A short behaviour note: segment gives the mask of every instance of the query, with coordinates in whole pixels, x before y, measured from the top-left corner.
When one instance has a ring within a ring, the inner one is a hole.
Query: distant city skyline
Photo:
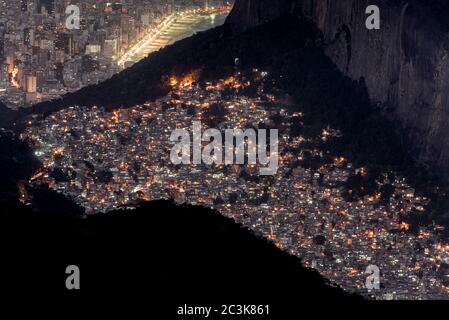
[[[143,58],[150,53],[175,41],[224,22],[224,18],[229,11],[229,6],[227,10],[213,9],[208,4],[223,5],[224,1],[186,0],[167,1],[163,0],[140,0],[115,2],[87,0],[78,3],[80,15],[77,19],[77,25],[67,25],[75,11],[69,15],[66,11],[70,2],[65,0],[22,0],[18,3],[0,0],[0,61],[0,100],[13,109],[34,104],[38,102],[57,98],[67,93],[76,91],[85,86],[98,83],[107,79],[116,73]],[[220,13],[220,18],[212,19],[209,25],[205,22],[211,19],[205,11]],[[181,16],[182,13],[193,9],[202,10]]]

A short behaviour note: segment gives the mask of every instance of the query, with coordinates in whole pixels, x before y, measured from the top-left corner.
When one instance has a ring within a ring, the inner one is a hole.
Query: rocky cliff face
[[[446,27],[437,22],[435,10],[431,8],[432,2],[421,0],[375,0],[380,9],[381,30],[367,30],[365,23],[367,17],[366,8],[374,2],[366,0],[237,0],[229,21],[237,30],[242,30],[286,13],[300,14],[312,19],[324,34],[328,54],[343,73],[354,79],[364,78],[368,90],[373,101],[386,104],[395,109],[395,114],[402,124],[404,130],[418,159],[445,171],[449,178],[449,35]]]

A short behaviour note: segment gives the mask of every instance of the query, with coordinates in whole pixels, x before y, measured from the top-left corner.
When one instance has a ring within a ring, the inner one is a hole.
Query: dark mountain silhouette
[[[2,274],[7,275],[2,285],[2,291],[24,291],[59,294],[65,294],[65,267],[72,264],[78,265],[82,273],[81,295],[138,295],[147,290],[149,294],[156,292],[171,302],[191,301],[217,303],[231,300],[246,301],[250,300],[264,302],[327,299],[358,299],[330,285],[316,272],[304,269],[298,259],[280,250],[263,238],[256,236],[249,230],[211,210],[200,207],[186,206],[179,207],[170,202],[157,201],[143,204],[136,210],[120,210],[103,215],[92,216],[84,219],[22,209],[3,214],[1,238],[6,245],[3,252]]]

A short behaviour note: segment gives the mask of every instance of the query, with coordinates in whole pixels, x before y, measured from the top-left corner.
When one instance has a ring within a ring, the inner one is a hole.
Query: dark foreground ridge
[[[286,305],[299,300],[344,299],[352,300],[357,298],[329,285],[317,272],[303,268],[298,258],[288,255],[269,242],[214,211],[200,207],[188,206],[180,207],[166,200],[142,204],[137,210],[120,210],[104,215],[98,215],[83,219],[71,217],[61,214],[36,213],[25,209],[18,209],[3,216],[1,237],[4,245],[2,274],[6,280],[1,287],[3,292],[35,292],[39,294],[56,294],[145,298],[158,294],[157,303],[214,303],[239,302],[265,303],[282,302]],[[73,264],[79,266],[81,273],[81,291],[71,293],[65,289],[65,267]]]

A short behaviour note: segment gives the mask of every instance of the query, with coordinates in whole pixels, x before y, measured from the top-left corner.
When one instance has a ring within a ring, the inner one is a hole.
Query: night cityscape
[[[22,134],[22,138],[29,140],[43,166],[30,180],[31,183],[42,183],[65,194],[85,208],[87,214],[110,211],[138,200],[174,199],[179,204],[187,203],[213,208],[275,242],[278,247],[300,257],[306,266],[316,268],[329,279],[348,290],[376,296],[376,292],[367,291],[365,287],[365,267],[372,264],[378,265],[383,271],[385,286],[377,298],[396,299],[448,299],[447,278],[438,272],[449,258],[449,246],[440,243],[436,234],[440,225],[420,229],[418,237],[407,234],[408,224],[400,219],[415,210],[424,215],[428,199],[417,194],[404,178],[397,176],[391,181],[391,172],[383,172],[378,189],[390,183],[395,190],[387,203],[382,202],[382,193],[374,193],[352,203],[345,200],[342,186],[352,173],[364,175],[364,168],[356,168],[342,156],[336,156],[332,163],[323,165],[316,169],[305,168],[298,164],[308,153],[315,157],[324,157],[325,151],[320,150],[320,142],[339,138],[341,133],[328,127],[319,136],[308,139],[302,136],[290,137],[292,118],[302,119],[301,112],[290,113],[281,107],[278,98],[264,92],[263,71],[254,71],[254,77],[259,83],[256,99],[245,97],[237,92],[255,80],[242,81],[237,74],[219,82],[194,85],[184,79],[174,85],[173,90],[167,97],[132,108],[109,113],[97,108],[87,110],[80,107],[74,107],[50,116],[42,123],[32,126]],[[176,128],[188,127],[194,120],[204,120],[210,107],[222,103],[227,110],[221,126],[246,128],[257,126],[261,123],[274,125],[273,119],[280,115],[280,171],[272,178],[259,177],[256,166],[172,166],[169,156],[170,144],[169,133]],[[231,90],[232,94],[223,96],[225,90]],[[27,203],[27,197],[24,193],[22,201]]]
[[[4,175],[0,186],[4,225],[6,290],[63,292],[91,296],[144,297],[138,289],[157,291],[161,319],[195,319],[251,316],[255,319],[290,319],[282,314],[308,301],[449,300],[449,147],[447,135],[448,31],[443,12],[449,13],[449,3],[420,0],[370,3],[363,0],[297,0],[124,0],[112,2],[100,0],[32,0],[0,1],[0,156]],[[23,276],[32,261],[42,261],[36,280]],[[287,294],[294,287],[298,295]]]
[[[70,30],[66,25],[66,9],[71,1],[5,1],[0,2],[0,38],[0,58],[2,62],[0,77],[0,99],[9,107],[14,108],[56,98],[85,86],[106,80],[119,71],[155,51],[179,39],[222,23],[230,9],[226,1],[209,1],[205,5],[204,1],[132,1],[112,3],[107,1],[83,1],[80,8],[85,14],[78,20],[79,28]]]

